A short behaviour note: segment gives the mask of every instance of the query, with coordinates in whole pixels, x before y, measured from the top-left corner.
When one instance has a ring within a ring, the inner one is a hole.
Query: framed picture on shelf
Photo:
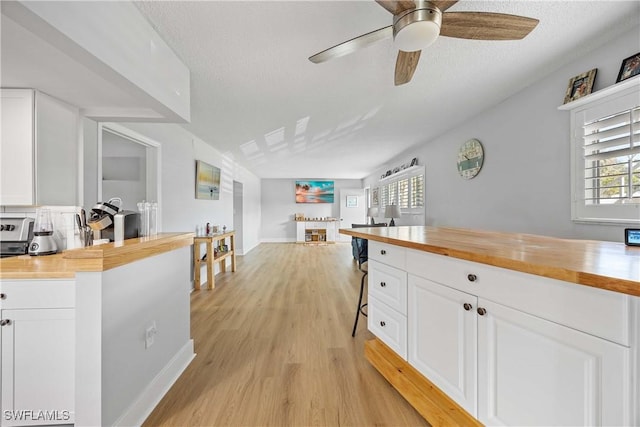
[[[357,196],[353,196],[347,195],[346,198],[346,207],[351,208],[357,207],[358,205],[358,200]]]
[[[616,82],[617,83],[640,74],[640,52],[623,60],[621,66]]]
[[[578,99],[584,96],[592,93],[592,91],[597,72],[597,67],[587,72],[578,75],[570,79],[564,99],[564,104]]]

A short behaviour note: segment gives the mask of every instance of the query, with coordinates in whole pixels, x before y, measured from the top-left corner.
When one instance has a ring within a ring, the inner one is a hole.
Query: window
[[[412,168],[411,172],[405,173],[401,172],[380,181],[380,206],[383,210],[385,206],[392,204],[398,205],[403,213],[423,213],[424,203],[424,167],[419,167],[418,169]]]
[[[573,194],[572,216],[575,221],[610,223],[640,223],[640,107],[639,86],[636,79],[634,85],[616,85],[599,92],[595,100],[588,102],[575,102],[578,106],[572,109],[572,128],[574,157],[572,164]]]

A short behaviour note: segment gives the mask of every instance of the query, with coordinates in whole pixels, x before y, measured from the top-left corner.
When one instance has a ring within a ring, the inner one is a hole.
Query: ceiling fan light
[[[418,9],[412,11],[401,17],[394,23],[394,43],[398,49],[407,52],[411,52],[424,49],[431,45],[438,37],[440,33],[441,17],[441,12],[436,9]]]

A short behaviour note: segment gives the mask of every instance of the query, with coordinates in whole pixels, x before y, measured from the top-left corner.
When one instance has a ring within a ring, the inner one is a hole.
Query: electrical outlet
[[[145,349],[147,349],[151,347],[154,343],[155,335],[157,334],[157,330],[155,321],[153,321],[150,326],[146,328],[145,335]]]

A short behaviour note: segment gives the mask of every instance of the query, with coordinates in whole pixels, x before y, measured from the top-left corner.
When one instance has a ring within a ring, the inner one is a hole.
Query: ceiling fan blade
[[[395,74],[395,85],[397,86],[410,82],[417,67],[421,52],[422,51],[407,52],[399,51],[396,63]]]
[[[357,50],[365,47],[375,42],[384,39],[393,37],[393,26],[387,26],[352,39],[334,46],[316,54],[308,58],[312,63],[319,63],[349,54]]]
[[[484,40],[518,40],[524,38],[535,28],[539,21],[535,19],[521,16],[487,12],[448,12],[442,14],[442,22],[440,35],[443,36],[467,39]]]
[[[459,1],[457,0],[432,0],[428,2],[439,8],[442,13],[448,9],[454,5]]]
[[[394,15],[396,15],[400,13],[410,9],[415,9],[416,5],[415,1],[411,0],[376,0],[377,3],[388,11]]]

